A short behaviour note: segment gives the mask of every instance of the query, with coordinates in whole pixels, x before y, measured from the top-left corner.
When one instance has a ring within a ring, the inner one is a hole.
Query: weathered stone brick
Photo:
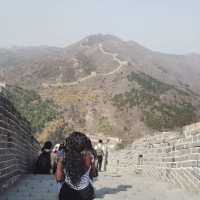
[[[17,180],[22,173],[25,173],[32,168],[31,164],[32,165],[37,156],[39,149],[39,145],[37,141],[31,136],[31,134],[28,122],[22,120],[21,116],[17,113],[12,104],[0,95],[0,192],[11,184]]]
[[[165,180],[178,184],[180,186],[190,190],[194,190],[198,189],[200,192],[200,180],[198,180],[197,174],[200,174],[200,147],[199,143],[200,137],[200,122],[192,125],[184,127],[180,133],[174,132],[166,132],[162,134],[154,136],[147,141],[151,144],[151,148],[147,144],[144,144],[144,140],[140,139],[133,145],[132,151],[136,154],[136,152],[143,151],[144,163],[142,167],[146,174],[154,177],[158,177]],[[197,169],[195,174],[190,172],[191,169]],[[137,162],[137,158],[135,158],[135,163]]]

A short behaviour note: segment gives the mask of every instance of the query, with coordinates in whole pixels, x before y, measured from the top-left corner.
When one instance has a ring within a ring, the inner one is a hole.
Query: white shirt
[[[77,190],[82,190],[87,187],[88,187],[89,184],[92,184],[92,179],[91,181],[89,174],[90,174],[91,166],[86,173],[82,176],[78,185],[73,185],[73,184],[69,176],[66,176],[65,181],[72,189]]]

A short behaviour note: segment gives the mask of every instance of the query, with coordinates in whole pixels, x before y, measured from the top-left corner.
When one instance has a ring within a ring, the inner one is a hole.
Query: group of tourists
[[[106,169],[108,162],[108,139],[104,145],[103,140],[99,140],[98,144],[93,147],[91,140],[84,134],[80,132],[72,132],[66,139],[65,143],[58,144],[52,149],[53,144],[49,141],[45,142],[44,146],[42,147],[41,152],[38,158],[36,165],[35,173],[40,174],[48,174],[53,173],[58,184],[59,188],[59,200],[92,200],[95,196],[94,189],[92,184],[93,178],[98,176],[98,172]]]

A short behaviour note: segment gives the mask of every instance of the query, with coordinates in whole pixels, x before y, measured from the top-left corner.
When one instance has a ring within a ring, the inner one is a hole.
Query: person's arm
[[[95,161],[94,156],[91,152],[87,152],[84,157],[84,162],[87,169],[90,169],[90,178],[93,179],[93,177],[97,177],[98,176],[98,172],[96,167],[95,165]]]
[[[92,164],[94,163],[94,157],[91,152],[86,152],[85,157],[84,155],[84,160],[85,166],[88,170],[91,166],[92,168]]]
[[[102,155],[104,158],[105,152],[105,146],[103,144],[101,148],[102,150]]]
[[[57,182],[60,182],[65,180],[65,176],[63,168],[63,160],[61,159],[57,162],[57,166],[55,176]]]

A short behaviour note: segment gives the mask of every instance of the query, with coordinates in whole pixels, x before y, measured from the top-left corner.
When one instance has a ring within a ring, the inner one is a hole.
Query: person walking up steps
[[[93,200],[95,195],[94,194],[94,190],[91,179],[91,172],[94,168],[94,162],[93,149],[92,144],[90,140],[85,134],[78,132],[73,132],[66,138],[65,157],[63,161],[62,160],[58,161],[56,172],[56,178],[57,182],[63,182],[62,186],[59,193],[59,200]]]
[[[56,170],[58,157],[58,153],[60,145],[61,144],[56,144],[53,148],[51,154],[51,159],[52,173],[55,174]]]
[[[44,145],[41,150],[41,154],[39,156],[37,160],[35,172],[37,174],[50,174],[51,170],[51,155],[50,157],[52,144],[50,141],[46,141]]]
[[[103,164],[104,170],[105,172],[107,170],[108,160],[108,147],[109,139],[107,139],[106,144],[104,146],[104,159],[102,160],[104,160]]]
[[[104,150],[103,141],[100,139],[98,143],[95,147],[95,149],[97,154],[98,164],[97,162],[98,171],[101,171],[103,158],[104,154]]]

